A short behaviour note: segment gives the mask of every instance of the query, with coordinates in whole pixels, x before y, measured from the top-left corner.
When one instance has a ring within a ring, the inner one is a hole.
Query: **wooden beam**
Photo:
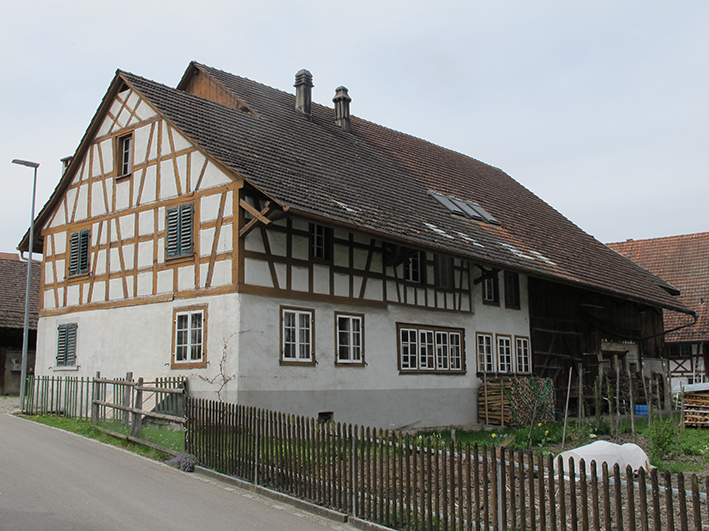
[[[244,237],[256,227],[257,223],[261,222],[265,225],[271,224],[271,220],[267,216],[271,210],[271,202],[266,200],[264,207],[260,212],[243,199],[240,199],[239,203],[242,208],[254,216],[245,226],[240,229],[239,234],[240,239]]]
[[[491,268],[490,270],[485,269],[484,267],[478,264],[474,265],[480,269],[482,273],[480,277],[474,279],[473,284],[476,285],[483,281],[487,278],[494,278],[500,271],[500,269]]]

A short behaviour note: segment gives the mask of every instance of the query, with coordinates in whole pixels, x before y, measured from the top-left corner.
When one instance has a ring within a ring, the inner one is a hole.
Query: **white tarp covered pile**
[[[568,472],[570,458],[574,460],[574,465],[577,475],[579,471],[579,463],[582,458],[585,462],[586,468],[586,474],[590,473],[590,462],[595,460],[599,476],[602,469],[602,463],[607,462],[611,474],[615,463],[619,464],[621,472],[624,473],[628,464],[635,471],[642,467],[649,470],[649,460],[646,454],[638,445],[631,443],[620,445],[605,441],[597,441],[593,443],[560,453],[563,460],[565,472]],[[558,466],[558,457],[555,461],[555,466]]]

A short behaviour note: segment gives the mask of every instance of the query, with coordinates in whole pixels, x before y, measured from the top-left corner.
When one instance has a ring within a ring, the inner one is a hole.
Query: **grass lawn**
[[[637,437],[633,434],[631,420],[622,420],[616,433],[615,419],[602,418],[598,423],[594,420],[579,425],[575,419],[567,424],[565,443],[562,449],[563,431],[563,422],[546,423],[535,425],[531,431],[529,426],[520,428],[455,429],[455,441],[501,446],[513,450],[530,449],[537,453],[552,453],[556,455],[562,451],[589,444],[597,440],[605,440],[619,444],[635,442],[647,453],[653,466],[672,472],[692,472],[702,477],[709,477],[709,429],[686,428],[683,432],[679,426],[677,414],[674,418],[655,419],[651,428],[647,418],[636,419],[635,425]],[[446,442],[451,441],[452,429],[437,430],[428,430],[416,433],[425,437],[430,436]]]
[[[113,445],[158,461],[163,461],[173,458],[170,454],[130,441],[110,435],[93,426],[89,419],[72,419],[50,415],[25,416],[25,418],[50,426]],[[158,429],[154,428],[149,429],[145,428],[141,432],[141,437],[164,446],[169,446],[165,443],[174,442],[175,435],[157,433]],[[182,449],[184,449],[184,435],[182,431],[177,432],[170,430],[173,434],[179,434],[182,440]],[[113,424],[109,429],[122,433]],[[158,440],[147,439],[147,437],[151,437]],[[160,437],[168,437],[169,441]],[[169,430],[158,430],[164,432]]]
[[[565,443],[562,449],[563,423],[559,422],[535,425],[530,433],[530,428],[455,429],[455,441],[502,446],[512,450],[530,449],[537,453],[551,453],[555,455],[564,450],[588,444],[596,440],[606,440],[620,444],[628,442],[637,442],[649,456],[651,464],[662,471],[695,473],[701,477],[709,477],[709,430],[689,428],[680,431],[676,416],[673,420],[667,417],[663,419],[656,419],[651,428],[647,419],[636,419],[636,438],[633,434],[630,420],[621,420],[617,434],[614,424],[603,418],[598,424],[594,421],[584,423],[579,427],[577,421],[568,422]],[[70,419],[48,415],[27,417],[32,420],[116,446],[156,460],[165,461],[173,456],[158,450],[105,433],[95,427],[86,419]],[[145,426],[141,431],[141,438],[153,443],[180,452],[184,451],[184,432],[159,426]],[[453,429],[419,431],[416,435],[438,439],[440,444],[451,440]],[[127,428],[116,421],[103,426],[118,433],[127,434]]]

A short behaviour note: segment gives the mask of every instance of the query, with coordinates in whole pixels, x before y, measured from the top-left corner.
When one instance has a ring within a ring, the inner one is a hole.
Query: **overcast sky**
[[[709,1],[694,1],[552,1],[506,0],[337,2],[305,0],[277,2],[232,0],[99,2],[94,0],[3,1],[0,23],[0,183],[0,252],[13,252],[29,225],[33,171],[10,163],[15,157],[39,162],[37,213],[60,180],[60,159],[74,153],[117,68],[175,87],[191,59],[292,93],[295,72],[305,67],[314,74],[314,101],[330,106],[337,85],[349,87],[353,115],[423,138],[499,167],[600,241],[609,242],[709,231]]]

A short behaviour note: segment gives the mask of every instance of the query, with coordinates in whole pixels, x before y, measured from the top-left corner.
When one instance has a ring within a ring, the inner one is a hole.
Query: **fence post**
[[[135,387],[136,392],[135,397],[135,403],[132,411],[131,418],[130,435],[133,437],[138,437],[140,433],[141,428],[142,416],[140,412],[142,410],[143,394],[143,384],[144,380],[141,376],[137,382],[137,387],[134,383],[131,387]]]
[[[127,407],[131,407],[131,401],[132,391],[131,386],[125,385],[123,388],[123,395],[122,406]],[[123,410],[122,415],[122,425],[129,425],[130,413],[128,410]],[[125,379],[127,384],[133,380],[133,373],[127,371]]]
[[[92,423],[94,426],[97,424],[99,412],[99,407],[97,403],[96,403],[99,399],[99,391],[100,387],[97,381],[100,377],[100,371],[97,371],[95,377],[93,381],[93,385],[92,396],[93,396],[92,403],[92,414],[91,412]]]

